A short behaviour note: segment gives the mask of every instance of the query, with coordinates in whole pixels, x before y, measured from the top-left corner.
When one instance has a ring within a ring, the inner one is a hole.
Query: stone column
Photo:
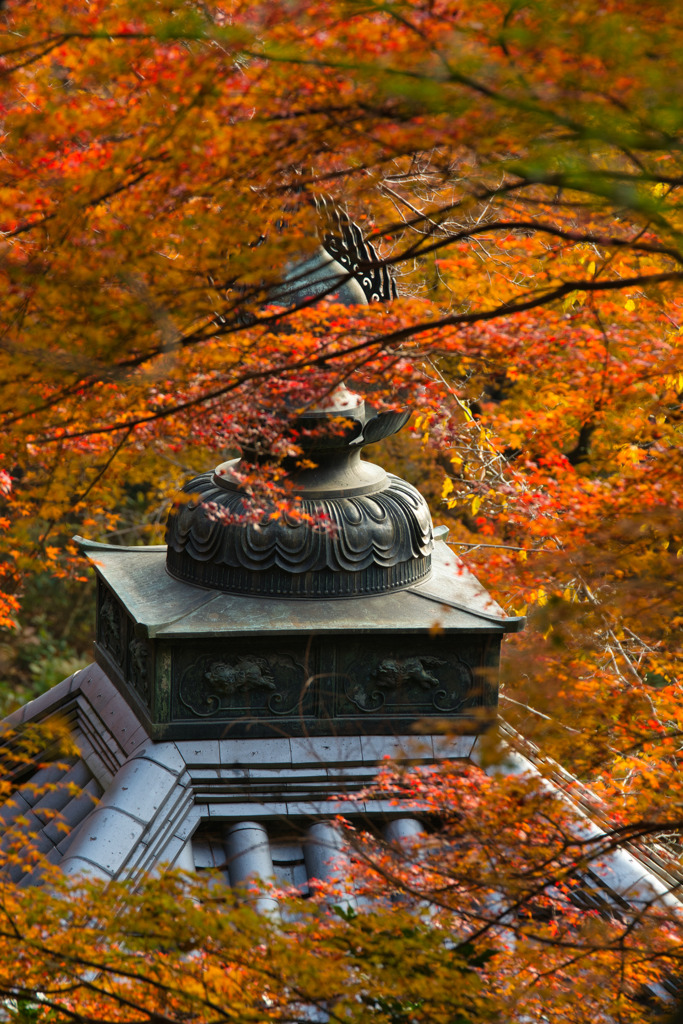
[[[192,843],[190,838],[185,844],[173,864],[172,869],[181,870],[188,874],[195,874],[195,864]]]
[[[263,825],[252,821],[244,821],[226,827],[223,837],[231,885],[237,887],[246,887],[259,881],[267,882],[273,879],[274,871],[267,831]],[[279,910],[277,899],[263,895],[249,899],[258,912],[279,919]]]
[[[307,831],[304,844],[304,858],[309,879],[317,879],[324,881],[338,882],[342,889],[336,902],[345,909],[356,909],[357,902],[351,891],[346,890],[346,886],[350,890],[350,883],[348,877],[350,870],[349,858],[344,849],[339,831],[328,820],[314,823]]]
[[[425,833],[425,829],[422,823],[416,819],[412,818],[398,818],[389,822],[384,831],[384,837],[387,842],[408,843],[416,837]]]
[[[406,817],[394,819],[387,824],[383,831],[383,837],[387,844],[392,846],[398,870],[419,862],[421,857],[421,853],[418,838],[425,835],[425,827],[420,821],[414,818]],[[423,919],[428,920],[432,917],[434,908],[430,906],[429,901],[419,901],[416,908]],[[400,897],[394,895],[393,899],[408,902],[405,896]]]

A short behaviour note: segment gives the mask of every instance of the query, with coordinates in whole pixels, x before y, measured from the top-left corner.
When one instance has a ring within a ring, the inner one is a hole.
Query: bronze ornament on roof
[[[154,739],[206,741],[231,736],[258,738],[406,734],[425,718],[457,718],[459,730],[481,731],[495,713],[502,635],[524,626],[521,617],[507,616],[446,545],[443,528],[435,532],[427,503],[414,486],[361,457],[364,447],[397,433],[409,420],[408,410],[378,411],[343,385],[303,409],[300,397],[311,389],[292,390],[276,434],[284,457],[268,451],[263,435],[243,444],[242,455],[188,481],[169,513],[166,546],[130,548],[80,541],[93,560],[99,580],[96,658]],[[282,297],[289,304],[336,291],[336,302],[388,301],[396,294],[395,283],[359,230],[339,207],[324,205],[319,256],[284,277]],[[247,481],[267,480],[272,468],[274,480],[286,477],[285,500],[274,499],[248,511]]]
[[[179,580],[228,592],[293,597],[345,597],[382,593],[411,585],[429,576],[433,543],[432,519],[426,501],[412,485],[361,459],[361,450],[368,444],[397,432],[408,420],[409,412],[378,413],[342,386],[325,406],[297,416],[292,428],[306,464],[315,462],[315,468],[296,469],[296,460],[291,460],[293,491],[301,500],[302,517],[265,515],[258,524],[239,520],[247,496],[240,484],[240,459],[232,460],[190,481],[182,491],[192,499],[178,505],[168,518],[168,572]],[[341,417],[345,429],[338,430]]]

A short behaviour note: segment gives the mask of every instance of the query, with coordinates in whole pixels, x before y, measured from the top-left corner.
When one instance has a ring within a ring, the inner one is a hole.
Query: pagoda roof
[[[171,578],[166,568],[166,546],[126,547],[104,544],[79,538],[75,539],[135,622],[140,635],[152,638],[216,637],[237,630],[243,635],[259,635],[266,631],[271,635],[346,633],[388,633],[415,634],[437,629],[447,632],[501,633],[523,629],[524,617],[507,615],[444,541],[435,541],[430,577],[404,589],[356,598],[281,598],[227,593],[203,588]]]

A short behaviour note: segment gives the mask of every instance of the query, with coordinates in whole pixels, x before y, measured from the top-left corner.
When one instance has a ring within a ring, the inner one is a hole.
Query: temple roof
[[[5,721],[5,730],[55,718],[65,722],[81,753],[67,765],[40,768],[18,781],[12,797],[0,810],[7,835],[17,828],[35,836],[30,842],[51,862],[70,874],[111,879],[132,879],[163,864],[189,871],[218,867],[234,885],[231,854],[245,878],[251,871],[264,877],[263,854],[278,885],[306,885],[310,877],[320,877],[328,860],[341,849],[329,822],[337,813],[371,823],[390,838],[414,824],[416,810],[405,811],[396,799],[358,800],[353,794],[371,783],[386,757],[416,765],[455,759],[476,765],[480,763],[481,736],[349,736],[212,739],[154,743],[130,707],[98,665],[90,665],[26,705]],[[654,850],[645,851],[635,845],[609,851],[586,872],[598,885],[606,906],[652,902],[680,906],[681,885]],[[548,782],[584,820],[584,837],[605,836],[604,826],[582,797],[582,787],[558,768]],[[510,745],[503,763],[485,768],[490,773],[539,773],[538,759],[519,736],[508,730]],[[40,882],[40,867],[13,870],[14,880],[24,885]],[[235,838],[249,836],[247,851],[236,852]],[[58,820],[44,812],[59,810]]]
[[[315,599],[293,599],[231,594],[202,588],[173,579],[166,571],[166,546],[140,547],[120,547],[76,538],[81,548],[89,555],[102,579],[110,586],[146,637],[220,636],[226,632],[290,634],[361,633],[366,632],[423,633],[437,626],[455,631],[501,633],[521,629],[525,621],[523,617],[507,615],[444,541],[435,541],[431,577],[405,589],[376,595],[330,601]]]
[[[432,737],[349,736],[212,739],[154,743],[129,706],[99,666],[92,664],[20,709],[4,723],[13,729],[57,716],[66,721],[81,754],[68,773],[82,781],[87,790],[87,799],[67,802],[62,808],[63,824],[58,830],[52,822],[46,826],[51,838],[49,861],[60,864],[67,873],[83,873],[109,878],[133,877],[162,863],[193,869],[192,836],[199,830],[247,820],[275,822],[328,819],[338,813],[384,816],[387,822],[401,813],[391,801],[359,802],[352,798],[329,799],[346,791],[352,793],[371,783],[381,762],[388,756],[429,764],[442,757],[468,758],[476,741],[474,736],[446,740]],[[22,797],[14,807],[10,801],[0,810],[7,828],[24,813]],[[21,780],[16,793],[26,793],[43,781],[34,775]],[[54,781],[69,781],[66,772]],[[37,878],[26,873],[26,882]]]

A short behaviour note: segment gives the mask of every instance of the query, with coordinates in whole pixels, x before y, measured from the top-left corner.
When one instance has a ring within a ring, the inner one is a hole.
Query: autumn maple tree
[[[11,632],[27,580],[35,573],[81,574],[83,568],[67,539],[76,531],[100,538],[124,525],[132,495],[140,495],[148,515],[134,524],[138,539],[160,539],[168,496],[176,484],[243,443],[291,455],[292,439],[281,435],[282,412],[316,401],[343,380],[380,406],[410,404],[415,411],[410,438],[393,441],[389,460],[425,492],[457,551],[510,611],[529,614],[529,629],[507,645],[500,709],[510,725],[590,786],[617,832],[639,822],[676,864],[682,812],[680,659],[682,526],[681,211],[683,105],[678,91],[683,15],[676,4],[627,0],[516,3],[437,0],[302,3],[7,0],[0,12],[0,368],[1,622]],[[349,307],[330,296],[289,309],[273,300],[283,276],[319,246],[321,197],[348,211],[397,281],[396,301]],[[461,960],[473,1020],[511,1009],[516,963],[497,924]],[[645,985],[647,972],[618,931],[579,940],[593,976],[612,976],[618,947],[628,963],[613,999]],[[291,504],[276,467],[251,481],[252,514]],[[386,1020],[461,1019],[406,1008],[422,998],[414,991],[402,1007],[374,1007]],[[570,998],[577,977],[558,961],[552,973],[573,1008],[567,1019],[599,1019]],[[543,927],[588,929],[560,893],[564,924],[548,912]],[[654,926],[649,966],[671,953],[669,932]],[[496,787],[477,798],[486,812],[512,813]],[[493,970],[501,981],[489,1008],[475,981]],[[425,865],[413,896],[434,902],[435,882]],[[526,889],[520,903],[538,925],[542,911]],[[413,927],[436,942],[430,920],[413,916]],[[569,888],[572,873],[558,853],[557,869]],[[435,915],[455,913],[450,894]],[[551,948],[550,933],[527,946]],[[648,1013],[636,1000],[627,1013]]]

